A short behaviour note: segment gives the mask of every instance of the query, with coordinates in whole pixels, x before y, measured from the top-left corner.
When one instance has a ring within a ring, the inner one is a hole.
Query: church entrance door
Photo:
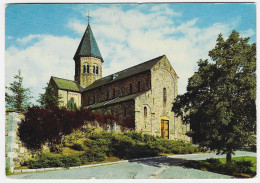
[[[165,139],[169,139],[169,120],[167,120],[161,119],[161,137]]]

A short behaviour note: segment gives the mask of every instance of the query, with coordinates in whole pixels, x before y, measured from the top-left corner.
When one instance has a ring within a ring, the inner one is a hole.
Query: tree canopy
[[[252,143],[256,133],[256,47],[256,43],[249,44],[249,38],[241,38],[238,32],[233,31],[225,41],[220,33],[219,34],[215,48],[210,51],[209,55],[212,60],[200,60],[198,63],[198,71],[189,79],[186,93],[177,97],[173,105],[173,111],[178,115],[183,115],[183,123],[190,123],[192,131],[188,134],[193,138],[194,142],[211,150],[215,150],[219,153],[223,154],[227,154],[227,161],[229,162],[234,151]]]
[[[10,108],[21,112],[25,111],[30,104],[29,100],[33,97],[29,95],[31,94],[31,93],[29,88],[24,88],[23,85],[23,78],[21,74],[21,73],[20,69],[17,76],[16,74],[14,77],[14,80],[11,84],[10,82],[10,86],[6,86],[6,89],[10,91],[5,93],[6,108]]]
[[[56,91],[55,90],[52,86],[52,85],[47,83],[47,86],[44,88],[42,89],[45,89],[45,93],[41,94],[40,95],[38,100],[37,100],[41,105],[42,106],[46,108],[55,107],[53,106],[58,106],[61,101],[62,97],[56,95]]]

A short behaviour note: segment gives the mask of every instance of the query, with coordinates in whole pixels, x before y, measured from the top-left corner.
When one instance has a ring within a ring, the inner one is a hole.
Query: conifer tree
[[[209,52],[212,62],[205,60],[198,61],[198,70],[189,80],[186,93],[177,97],[173,105],[173,111],[178,115],[183,115],[184,123],[190,123],[192,131],[188,134],[193,138],[193,141],[203,147],[216,151],[221,154],[226,154],[227,163],[231,161],[231,155],[237,150],[245,146],[254,143],[254,139],[256,135],[256,43],[248,44],[249,38],[241,38],[238,32],[233,31],[225,41],[221,34],[218,36],[217,43],[214,49]]]
[[[10,82],[10,86],[6,86],[6,89],[10,91],[5,93],[6,108],[10,108],[21,112],[25,111],[30,104],[29,100],[34,97],[30,96],[31,93],[29,88],[24,88],[23,85],[23,78],[21,74],[21,71],[19,70],[17,75],[14,76],[14,80],[11,84]]]
[[[56,95],[56,91],[55,90],[52,86],[52,85],[47,83],[47,86],[44,88],[43,88],[45,91],[45,93],[41,94],[40,95],[38,100],[37,100],[41,105],[42,106],[46,108],[55,107],[53,106],[58,106],[61,101],[62,97]]]

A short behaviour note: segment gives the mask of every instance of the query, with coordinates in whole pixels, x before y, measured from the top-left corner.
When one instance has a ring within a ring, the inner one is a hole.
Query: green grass
[[[243,161],[243,160],[247,161],[251,161],[253,163],[253,167],[251,167],[251,170],[254,172],[256,172],[256,165],[257,161],[256,163],[256,157],[248,156],[243,156],[241,157],[233,157],[232,160],[239,161]],[[220,158],[219,161],[220,159],[221,163],[225,164],[226,162],[226,158]]]
[[[232,159],[233,163],[235,161],[237,162],[250,161],[252,162],[252,166],[250,167],[251,173],[239,172],[235,171],[233,167],[237,165],[230,166],[226,165],[226,158],[211,159],[203,160],[197,160],[199,161],[192,160],[180,165],[189,168],[199,169],[200,170],[207,171],[224,174],[228,175],[232,175],[238,177],[250,178],[255,176],[256,174],[256,157],[247,156],[243,156],[241,157],[233,157]],[[218,161],[219,159],[219,163]]]

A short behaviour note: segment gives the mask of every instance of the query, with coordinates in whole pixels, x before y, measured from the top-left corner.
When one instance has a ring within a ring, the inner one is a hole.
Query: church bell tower
[[[88,25],[83,36],[76,52],[73,58],[75,62],[75,73],[74,80],[78,83],[84,88],[85,88],[90,85],[96,80],[102,78],[102,63],[104,62],[93,34],[89,23],[88,21]]]

